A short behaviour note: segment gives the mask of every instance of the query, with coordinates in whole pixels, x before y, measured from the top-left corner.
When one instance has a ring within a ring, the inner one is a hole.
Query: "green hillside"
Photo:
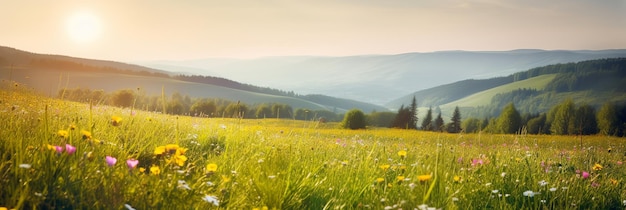
[[[547,74],[528,79],[514,82],[486,90],[470,95],[458,100],[450,102],[441,106],[441,108],[445,109],[450,107],[454,108],[454,106],[465,107],[471,107],[486,106],[491,104],[491,99],[498,94],[511,92],[515,90],[522,89],[530,89],[543,90],[556,76],[556,74]]]

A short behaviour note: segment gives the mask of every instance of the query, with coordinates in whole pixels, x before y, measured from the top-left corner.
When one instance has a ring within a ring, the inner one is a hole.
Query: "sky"
[[[626,49],[626,0],[512,0],[508,1],[492,0],[308,0],[220,0],[112,0],[102,1],[78,0],[0,0],[0,45],[38,53],[67,55],[77,57],[122,61],[181,60],[208,58],[253,58],[271,56],[313,55],[322,56],[341,56],[458,50],[475,51],[499,51],[519,49],[573,50]]]

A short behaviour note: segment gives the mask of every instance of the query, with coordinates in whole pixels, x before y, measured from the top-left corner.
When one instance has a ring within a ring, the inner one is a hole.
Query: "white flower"
[[[209,186],[213,186],[216,185],[212,182],[208,181],[205,183]]]
[[[215,206],[219,206],[219,201],[217,197],[216,196],[212,196],[206,195],[201,199],[209,203],[211,203],[215,205]]]
[[[424,204],[422,204],[418,206],[418,209],[423,210],[427,210],[428,209],[428,205]]]
[[[33,166],[30,164],[21,164],[20,163],[19,168],[28,169],[29,169]]]
[[[530,190],[523,192],[523,195],[527,197],[534,197],[534,195],[539,194],[538,192],[534,192]]]
[[[542,180],[537,183],[542,187],[548,184],[549,183],[544,180]]]
[[[383,208],[386,210],[390,210],[394,208],[391,206],[387,206]]]
[[[496,189],[491,191],[493,192],[491,193],[495,193],[494,194],[499,192],[500,191]]]
[[[128,210],[135,210],[135,207],[134,209],[131,205],[127,204],[124,204],[124,207]]]
[[[554,188],[550,188],[549,191],[554,192],[558,189],[556,188],[552,187]]]
[[[277,177],[275,175],[271,175],[267,177],[270,179],[273,179]]]
[[[186,190],[191,190],[191,189],[188,185],[185,180],[178,180],[178,187]]]
[[[503,171],[500,176],[504,178],[506,175],[505,171],[504,173]]]
[[[452,197],[452,201],[455,202],[459,200],[457,197]]]
[[[489,186],[493,183],[486,183],[485,186]]]
[[[623,205],[626,206],[626,200],[623,200]]]

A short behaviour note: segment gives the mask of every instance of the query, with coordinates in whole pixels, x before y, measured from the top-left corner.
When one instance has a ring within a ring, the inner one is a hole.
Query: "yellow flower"
[[[397,181],[400,182],[404,181],[405,177],[403,176],[397,176]]]
[[[602,170],[603,166],[597,163],[591,168],[596,171]]]
[[[227,183],[232,179],[228,177],[229,176],[223,175],[221,177],[222,179],[222,183]]]
[[[91,139],[92,137],[92,136],[91,132],[85,130],[81,130],[82,137],[84,140]]]
[[[399,150],[397,154],[401,157],[399,158],[405,158],[407,155],[407,151],[403,150],[400,151]]]
[[[70,133],[66,130],[59,130],[57,133],[57,135],[64,138],[68,138],[69,134]]]
[[[140,167],[139,170],[139,172],[144,173],[146,169],[144,167]]]
[[[183,155],[175,155],[172,157],[172,161],[178,165],[182,167],[187,159],[187,157]]]
[[[118,116],[112,116],[111,120],[111,124],[114,126],[119,126],[122,120],[122,118]]]
[[[385,179],[381,177],[377,178],[376,181],[377,183],[381,183],[385,181]]]
[[[77,127],[73,124],[70,124],[69,129],[70,130],[75,130],[76,128]]]
[[[160,146],[156,147],[154,151],[154,155],[160,155],[164,154],[166,149],[165,146]]]
[[[386,170],[390,168],[390,165],[389,164],[385,164],[378,167],[382,168],[380,169]]]
[[[176,150],[176,155],[184,155],[187,150],[187,148],[186,148],[181,147]]]
[[[210,164],[207,164],[205,170],[207,174],[210,174],[216,172],[218,167],[217,164],[212,163],[208,163]]]
[[[45,145],[48,150],[55,150],[55,147],[53,145],[47,144]]]
[[[432,175],[421,175],[416,178],[421,182],[429,181],[432,177]]]
[[[159,175],[161,171],[159,167],[155,165],[154,165],[150,167],[150,172],[155,175]]]
[[[453,178],[453,179],[455,182],[459,182],[461,179],[461,177],[460,176],[456,176],[456,174]]]
[[[4,207],[0,207],[0,210],[8,210],[8,208]]]
[[[176,144],[167,144],[165,147],[166,151],[170,152],[168,153],[172,153],[176,152],[176,150],[180,147]]]
[[[619,181],[618,183],[618,180],[611,178],[610,181],[613,185],[618,185]]]

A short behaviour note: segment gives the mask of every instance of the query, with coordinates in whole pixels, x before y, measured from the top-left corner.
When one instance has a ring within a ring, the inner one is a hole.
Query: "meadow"
[[[45,97],[17,85],[5,85],[0,94],[0,209],[624,209],[626,205],[626,190],[624,186],[626,150],[626,139],[602,136],[556,136],[540,135],[452,134],[381,128],[369,128],[365,130],[345,130],[332,123],[270,119],[253,120],[247,119],[198,118],[168,115],[99,105],[69,102]]]

